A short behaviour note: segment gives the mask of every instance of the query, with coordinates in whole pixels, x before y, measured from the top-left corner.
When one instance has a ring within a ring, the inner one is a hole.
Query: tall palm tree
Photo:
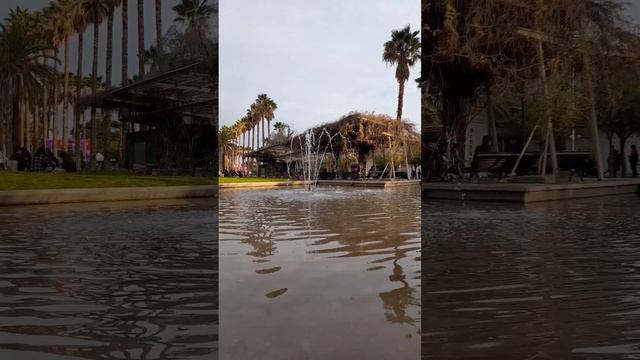
[[[144,68],[145,64],[144,53],[145,47],[144,42],[145,44],[144,37],[144,5],[143,0],[138,0],[137,3],[138,27],[138,46],[139,74],[140,78],[144,78],[145,70]]]
[[[106,0],[105,4],[107,9],[107,45],[105,70],[106,82],[106,87],[107,89],[111,88],[112,84],[113,47],[113,26],[115,9],[122,3],[122,0]],[[103,149],[105,158],[109,159],[110,138],[111,132],[111,111],[106,111],[104,115],[107,120],[105,123],[106,125],[104,130],[103,145]]]
[[[56,20],[57,14],[53,6],[47,6],[40,13],[41,17],[38,24],[29,23],[28,27],[35,30],[38,34],[38,40],[43,47],[43,54],[42,56],[45,67],[49,65],[49,61],[53,59],[53,68],[56,74],[58,74],[58,48],[62,42],[59,24]],[[48,81],[43,89],[46,91],[46,96],[43,96],[43,113],[46,130],[43,131],[44,137],[49,139],[49,132],[52,140],[52,148],[55,154],[57,147],[57,129],[59,81]],[[15,24],[18,19],[25,16],[31,16],[26,11],[18,7],[16,10],[10,10],[7,25]]]
[[[28,106],[36,106],[40,103],[43,92],[43,85],[57,81],[55,70],[40,60],[48,56],[43,54],[47,48],[41,38],[34,36],[35,25],[28,19],[9,18],[6,25],[0,25],[0,93],[4,94],[0,100],[3,109],[10,108],[11,118],[11,135],[6,137],[9,150],[14,146],[23,146],[25,142],[22,124],[22,118]]]
[[[128,74],[128,4],[129,0],[122,0],[122,69],[121,82],[123,86],[127,84],[129,79]],[[121,162],[124,158],[124,145],[126,142],[126,137],[128,125],[121,121],[120,136],[120,156]]]
[[[158,54],[158,59],[160,60],[163,58],[162,55],[164,51],[163,47],[162,30],[162,0],[155,0],[155,11],[156,33],[156,47]],[[162,70],[160,63],[159,66],[159,70]]]
[[[270,98],[269,98],[267,94],[260,94],[256,100],[259,105],[260,109],[260,114],[262,118],[263,134],[264,138],[264,121],[267,120],[267,125],[268,133],[266,139],[270,138],[271,134],[271,128],[270,123],[273,119],[275,110],[277,110],[277,104]]]
[[[405,82],[409,79],[410,73],[410,67],[416,64],[420,57],[420,51],[421,47],[419,37],[420,31],[411,31],[410,27],[408,24],[405,28],[398,30],[393,30],[391,34],[391,39],[384,44],[383,61],[391,65],[396,65],[395,77],[399,85],[397,114],[397,118],[404,155],[405,168],[408,178],[411,179],[411,171],[408,164],[407,146],[405,136],[405,130],[402,124],[402,117],[404,90]]]
[[[253,109],[250,107],[251,108],[247,109],[246,116],[250,135],[251,149],[255,151],[255,116],[253,112]]]
[[[69,121],[69,103],[68,99],[69,89],[69,40],[75,29],[74,20],[78,13],[82,13],[83,11],[80,0],[58,0],[52,4],[53,11],[60,35],[63,40],[64,50],[63,73],[64,77],[62,95],[63,108],[62,119],[62,131],[63,149],[67,150],[68,139],[69,133],[68,129]]]
[[[76,13],[74,19],[75,30],[77,34],[78,43],[77,54],[77,66],[75,86],[76,96],[76,105],[74,111],[74,120],[73,124],[74,130],[74,152],[78,168],[80,168],[81,160],[80,133],[81,112],[79,107],[77,105],[77,100],[82,96],[83,62],[84,34],[87,24],[87,15],[83,8],[81,12]]]
[[[85,0],[84,5],[85,10],[87,13],[87,20],[93,24],[93,51],[92,74],[92,82],[91,93],[94,97],[97,91],[98,81],[97,77],[98,67],[99,32],[99,26],[106,14],[107,8],[105,0]],[[96,118],[96,114],[97,110],[95,105],[92,105],[90,118],[91,126],[91,158],[92,168],[95,168],[95,155],[97,151],[97,140],[98,128]]]
[[[127,85],[129,77],[128,74],[128,4],[129,0],[122,0],[122,85]]]
[[[37,28],[37,35],[43,46],[50,46],[55,29],[50,20],[53,15],[50,7],[45,7],[39,12]],[[51,100],[50,94],[50,84],[44,83],[43,86],[43,93],[40,116],[41,116],[42,135],[41,144],[45,148],[47,145],[48,136],[50,114],[49,112]],[[42,60],[44,65],[49,65],[49,58],[46,56],[49,50],[42,50],[43,59]]]

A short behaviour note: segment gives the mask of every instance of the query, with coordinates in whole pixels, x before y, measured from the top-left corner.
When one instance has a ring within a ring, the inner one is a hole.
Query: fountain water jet
[[[339,132],[332,136],[324,127],[316,139],[314,132],[309,130],[303,134],[297,136],[300,149],[300,154],[303,178],[307,183],[307,187],[308,191],[313,191],[317,186],[318,179],[321,168],[328,150],[333,154],[333,142],[336,137],[340,137],[344,140],[349,141]],[[323,147],[322,138],[326,138],[326,143]],[[289,164],[286,171],[290,172],[290,166]],[[290,145],[293,149],[293,140]]]

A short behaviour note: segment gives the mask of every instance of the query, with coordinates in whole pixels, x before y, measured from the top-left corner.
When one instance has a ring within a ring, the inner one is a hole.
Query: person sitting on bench
[[[474,155],[471,166],[471,177],[479,178],[479,174],[478,169],[479,162],[478,153],[488,153],[493,151],[493,141],[491,136],[485,135],[482,139],[482,144],[477,147],[474,152]]]

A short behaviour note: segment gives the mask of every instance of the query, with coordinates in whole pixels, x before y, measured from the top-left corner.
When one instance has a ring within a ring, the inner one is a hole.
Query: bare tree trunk
[[[552,169],[553,175],[557,177],[559,168],[558,163],[555,144],[555,140],[550,109],[550,100],[547,82],[546,71],[544,57],[544,51],[542,45],[542,40],[537,40],[537,53],[539,65],[539,74],[543,87],[545,105],[545,109],[544,111],[549,133],[549,142],[551,155]]]
[[[604,169],[600,146],[599,135],[597,120],[597,116],[594,91],[592,77],[591,62],[588,54],[584,50],[583,55],[584,72],[583,70],[584,77],[585,91],[589,108],[589,127],[591,134],[592,155],[596,163],[598,181],[604,181]]]
[[[493,151],[499,151],[498,139],[496,123],[493,96],[491,92],[491,88],[488,83],[486,87],[487,97],[487,115],[489,122],[489,128],[491,135],[493,143]]]

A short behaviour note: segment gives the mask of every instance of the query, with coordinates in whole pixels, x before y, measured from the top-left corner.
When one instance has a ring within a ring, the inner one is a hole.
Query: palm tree
[[[254,115],[252,107],[246,110],[248,111],[246,112],[247,124],[249,129],[250,135],[251,149],[255,151],[255,115]]]
[[[113,47],[113,25],[115,8],[119,6],[122,2],[122,0],[106,0],[107,14],[107,40],[106,63],[106,87],[107,89],[111,88],[112,84]],[[109,155],[111,128],[111,111],[106,111],[105,115],[107,127],[104,130],[104,140],[103,145],[104,155],[107,160]]]
[[[74,21],[77,15],[83,12],[80,0],[58,0],[52,4],[54,18],[57,25],[60,36],[63,40],[64,46],[64,55],[63,70],[64,78],[62,94],[63,107],[62,120],[62,131],[63,149],[67,149],[68,140],[69,108],[68,93],[69,95],[69,39],[75,29]]]
[[[48,57],[44,53],[48,48],[40,38],[34,35],[35,27],[30,14],[19,13],[19,17],[7,18],[7,25],[0,25],[0,91],[3,95],[0,100],[3,109],[10,108],[11,118],[10,126],[12,129],[6,143],[10,149],[14,146],[23,146],[25,142],[22,123],[22,117],[29,106],[36,106],[40,103],[43,93],[43,85],[50,84],[57,80],[55,70],[46,64],[39,61]],[[18,8],[14,14],[21,9]]]
[[[163,50],[162,27],[162,0],[155,0],[155,9],[156,31],[156,48],[159,56],[158,57],[159,60],[162,59]],[[159,68],[161,67],[159,63]]]
[[[265,94],[259,94],[257,100],[260,105],[263,124],[263,138],[264,136],[264,120],[268,121],[267,122],[267,126],[268,132],[267,139],[269,139],[271,135],[271,128],[270,123],[273,119],[275,110],[277,110],[277,104],[270,98]]]
[[[404,159],[408,178],[411,179],[411,172],[408,163],[407,146],[404,134],[405,130],[402,124],[402,117],[404,90],[404,84],[409,79],[410,73],[410,67],[416,64],[420,57],[420,51],[421,47],[419,37],[420,31],[414,31],[412,32],[409,25],[400,30],[392,30],[391,39],[384,44],[383,61],[391,65],[396,65],[395,77],[399,85],[397,114],[397,118],[404,155]]]
[[[259,102],[257,100],[250,106],[251,112],[252,121],[256,129],[256,149],[261,147],[260,124],[264,118],[263,113],[264,110]]]
[[[186,26],[185,33],[185,37],[188,47],[194,50],[203,47],[205,43],[205,37],[204,35],[208,28],[208,23],[210,16],[216,12],[216,8],[214,5],[208,4],[208,0],[181,0],[181,2],[172,8],[178,15],[174,20],[176,22]]]
[[[91,92],[92,96],[95,96],[97,89],[98,83],[97,79],[98,65],[99,33],[99,26],[107,12],[107,8],[105,0],[85,0],[84,4],[83,4],[88,16],[87,18],[89,22],[93,23],[93,51],[92,74],[92,83]],[[96,118],[96,106],[92,104],[91,111],[91,116],[90,120],[91,124],[91,155],[92,168],[95,168],[95,154],[97,150],[97,136],[98,130]]]
[[[85,32],[87,23],[87,15],[83,8],[83,11],[76,13],[74,19],[75,30],[77,34],[78,41],[77,58],[78,59],[75,85],[76,97],[76,104],[74,114],[74,152],[78,168],[80,168],[81,160],[80,135],[80,129],[81,113],[79,108],[77,105],[77,100],[82,96],[83,62],[84,32]]]
[[[144,41],[144,7],[143,0],[138,0],[137,3],[138,27],[138,46],[139,74],[140,78],[143,78],[145,73],[144,68],[145,64],[144,59],[144,48],[145,50]]]
[[[127,84],[129,79],[128,74],[128,0],[122,0],[122,84],[123,86]]]

